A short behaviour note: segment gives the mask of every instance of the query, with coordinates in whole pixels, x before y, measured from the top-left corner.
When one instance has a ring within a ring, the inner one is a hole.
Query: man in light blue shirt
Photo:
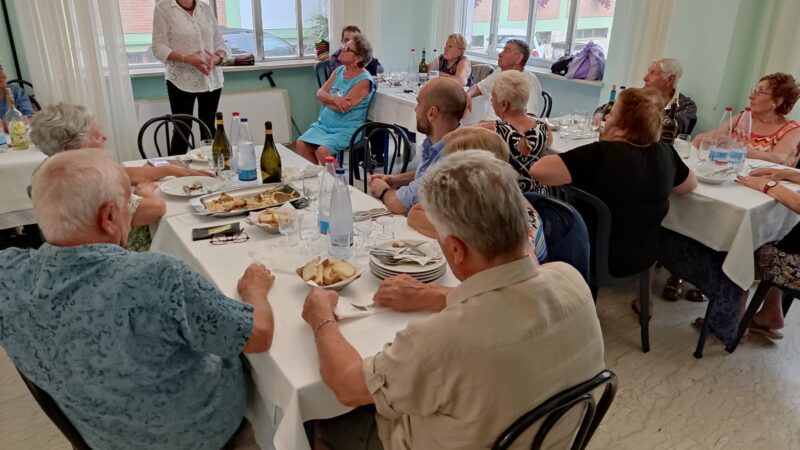
[[[443,145],[442,138],[448,133],[458,128],[466,106],[466,94],[458,83],[448,78],[434,78],[423,85],[417,97],[416,115],[417,131],[428,136],[423,143],[422,158],[417,170],[395,175],[372,175],[369,180],[369,190],[372,196],[381,200],[393,214],[406,214],[418,201],[418,190],[422,175],[443,156]]]
[[[12,94],[16,108],[26,117],[30,117],[34,115],[34,111],[29,97],[25,91],[20,87],[15,85],[7,86],[7,77],[1,64],[0,66],[0,119],[4,119],[8,108],[5,89],[9,86],[12,90]]]
[[[127,252],[123,247],[130,228],[130,181],[122,168],[103,153],[91,149],[59,153],[45,161],[34,177],[32,195],[35,215],[48,242],[38,250],[8,249],[0,252],[0,270],[3,274],[0,296],[0,343],[19,370],[53,398],[91,448],[150,449],[220,449],[232,440],[252,439],[252,429],[243,417],[247,395],[240,353],[264,352],[270,348],[274,326],[267,295],[275,279],[262,265],[249,266],[237,287],[243,302],[229,299],[184,262],[163,254]]]

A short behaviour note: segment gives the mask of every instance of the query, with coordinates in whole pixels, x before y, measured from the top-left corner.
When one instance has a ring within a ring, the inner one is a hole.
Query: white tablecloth
[[[711,185],[700,182],[695,191],[682,196],[674,195],[670,196],[670,209],[662,224],[666,228],[693,239],[714,250],[728,252],[722,267],[723,272],[736,284],[743,289],[749,289],[755,278],[754,253],[760,246],[783,237],[800,220],[799,216],[766,194],[731,182],[720,185]],[[746,164],[754,166],[772,165],[766,161],[748,159]],[[800,191],[800,185],[784,182],[785,186],[795,191]],[[690,168],[697,162],[693,159],[689,161]]]
[[[341,405],[320,377],[318,359],[312,332],[302,320],[301,311],[308,288],[296,274],[277,270],[275,284],[269,296],[275,318],[275,335],[272,347],[268,353],[248,356],[256,390],[251,399],[248,417],[252,422],[262,449],[271,448],[270,436],[274,431],[274,446],[278,449],[309,449],[303,426],[304,421],[332,417],[346,413],[350,409]],[[278,243],[280,236],[267,234],[254,226],[246,225],[242,217],[211,219],[184,213],[186,203],[170,199],[167,217],[162,220],[154,236],[151,249],[177,256],[205,275],[226,295],[237,299],[236,282],[254,258],[267,259],[277,251],[287,258],[298,258],[304,242],[293,248],[279,248]],[[342,321],[340,329],[349,342],[364,356],[375,354],[413,319],[423,317],[426,313],[409,314],[387,311],[369,317]],[[251,239],[245,243],[215,246],[206,241],[192,242],[191,228],[240,221]],[[369,273],[366,257],[361,257],[354,260],[366,273],[340,293],[345,296],[370,299],[380,281]],[[351,188],[354,211],[378,207],[380,203],[361,192]],[[397,237],[422,237],[406,224],[405,218],[397,216],[392,227]],[[279,146],[284,166],[304,167],[307,162],[283,146]],[[458,283],[449,271],[439,282],[453,286]]]
[[[31,183],[32,175],[35,169],[47,156],[34,147],[22,151],[14,150],[8,150],[0,154],[0,205],[0,230],[34,223],[32,212],[32,203],[27,193],[27,188]]]
[[[382,83],[376,92],[368,113],[368,120],[399,125],[411,131],[416,131],[416,121],[415,108],[417,104],[416,93],[405,93],[401,87],[390,87]],[[475,124],[487,117],[486,112],[491,107],[484,96],[473,98],[473,109],[461,121],[462,126]]]

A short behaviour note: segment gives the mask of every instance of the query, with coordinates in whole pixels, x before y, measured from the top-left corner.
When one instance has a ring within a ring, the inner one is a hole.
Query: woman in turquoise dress
[[[356,34],[345,44],[340,53],[339,60],[343,65],[337,68],[323,86],[317,92],[316,96],[322,104],[321,112],[318,118],[296,142],[296,152],[313,163],[322,164],[327,156],[335,156],[346,148],[354,131],[365,122],[369,103],[376,86],[368,71],[364,68],[372,58],[372,47],[362,34]]]

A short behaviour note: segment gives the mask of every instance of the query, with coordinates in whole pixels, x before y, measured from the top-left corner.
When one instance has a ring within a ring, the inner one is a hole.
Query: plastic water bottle
[[[347,183],[344,178],[344,168],[337,168],[335,183],[332,193],[330,205],[330,224],[328,236],[328,252],[331,257],[346,259],[352,255],[353,229],[353,221],[351,201]]]
[[[335,182],[335,177],[334,166],[335,158],[330,156],[325,158],[325,164],[320,184],[319,209],[319,220],[318,218],[320,233],[328,235],[331,200],[332,193]]]
[[[729,158],[731,138],[733,130],[732,123],[732,107],[728,106],[723,113],[718,125],[715,145],[710,149],[709,156],[709,160],[719,165],[724,165],[728,163],[728,158]]]
[[[729,155],[729,161],[732,166],[737,169],[741,169],[744,165],[751,137],[752,123],[752,118],[751,107],[747,106],[742,114],[734,132],[735,141],[731,142],[731,147]]]
[[[235,175],[238,171],[238,161],[239,157],[238,152],[238,144],[240,139],[241,127],[240,112],[233,112],[232,115],[233,116],[231,124],[229,136],[231,147],[231,173]]]
[[[439,61],[437,51],[437,49],[433,49],[433,56],[428,66],[428,70],[429,70],[428,74],[429,80],[439,76]]]
[[[233,147],[238,149],[238,172],[239,180],[246,182],[254,181],[257,177],[257,166],[255,146],[249,128],[247,118],[241,118],[241,123],[239,131],[239,138],[238,143]]]

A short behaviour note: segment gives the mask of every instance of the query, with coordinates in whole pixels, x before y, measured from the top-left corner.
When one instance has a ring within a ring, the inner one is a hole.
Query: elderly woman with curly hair
[[[792,75],[784,73],[774,73],[763,77],[755,87],[751,89],[749,97],[752,116],[752,129],[749,142],[744,143],[748,148],[747,158],[759,159],[789,166],[795,166],[800,156],[800,125],[796,121],[785,118],[791,111],[800,96],[800,88]],[[697,147],[703,138],[716,136],[719,130],[713,130],[696,136],[693,143]],[[733,118],[734,130],[740,121],[742,113]]]
[[[307,131],[298,138],[295,149],[298,154],[315,164],[323,164],[326,157],[335,156],[346,148],[353,133],[365,121],[370,100],[376,88],[375,83],[365,67],[372,58],[372,46],[362,34],[355,34],[343,45],[338,61],[343,64],[334,71],[326,82],[316,93],[317,99],[323,104],[317,121],[312,124]]]

